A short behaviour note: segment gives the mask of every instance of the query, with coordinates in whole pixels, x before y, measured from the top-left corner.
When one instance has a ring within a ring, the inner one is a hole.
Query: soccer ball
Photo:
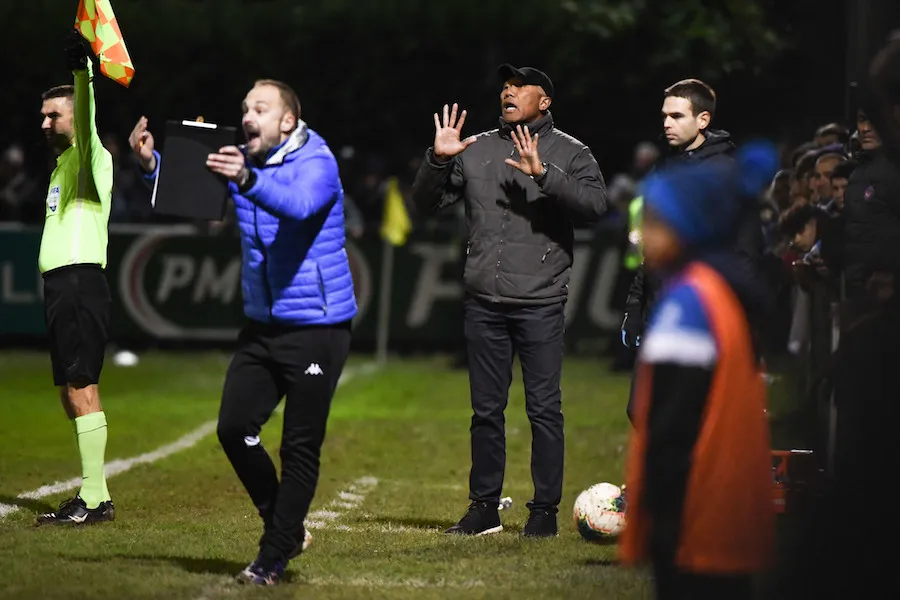
[[[616,537],[624,530],[626,523],[625,508],[626,504],[624,490],[614,484],[603,482],[592,486],[580,493],[575,502],[573,512],[573,516],[576,527],[583,538],[588,541],[595,542],[607,541]]]

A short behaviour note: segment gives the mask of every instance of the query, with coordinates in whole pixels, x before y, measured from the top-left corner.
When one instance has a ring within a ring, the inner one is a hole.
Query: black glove
[[[624,346],[631,349],[635,349],[640,346],[641,336],[643,332],[644,323],[639,310],[636,312],[626,312],[621,328],[622,342]]]
[[[76,30],[72,29],[66,37],[64,42],[64,46],[66,57],[66,62],[68,69],[72,71],[87,69],[87,55],[83,38]]]

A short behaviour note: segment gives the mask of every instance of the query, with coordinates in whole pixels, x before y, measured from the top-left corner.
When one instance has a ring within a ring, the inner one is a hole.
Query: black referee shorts
[[[111,296],[104,271],[97,265],[72,265],[46,272],[43,277],[44,289],[45,316],[49,338],[54,385],[61,386],[68,384],[85,385],[98,383],[103,364],[110,323]]]

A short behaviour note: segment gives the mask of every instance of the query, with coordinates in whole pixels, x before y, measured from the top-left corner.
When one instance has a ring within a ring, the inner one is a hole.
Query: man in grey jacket
[[[470,506],[464,517],[446,533],[484,535],[502,531],[498,508],[505,467],[504,411],[507,403],[514,353],[519,355],[532,434],[532,474],[535,491],[524,536],[547,537],[557,535],[557,508],[561,499],[564,456],[564,439],[560,384],[563,353],[564,310],[573,258],[573,220],[596,220],[607,210],[607,195],[600,169],[586,145],[555,128],[550,110],[555,88],[547,75],[535,68],[504,65],[499,68],[501,109],[500,128],[461,140],[466,111],[444,105],[442,118],[434,114],[436,136],[416,176],[412,197],[422,211],[437,211],[462,200],[465,204],[468,239],[464,281],[465,323],[472,409],[471,438]]]

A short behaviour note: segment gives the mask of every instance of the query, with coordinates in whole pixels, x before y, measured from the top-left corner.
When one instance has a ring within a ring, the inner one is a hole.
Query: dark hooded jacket
[[[844,227],[842,260],[847,294],[850,298],[865,296],[868,282],[874,273],[880,272],[893,275],[896,279],[900,279],[900,167],[890,161],[883,150],[860,155],[860,164],[853,172],[847,186],[843,214]]]
[[[751,287],[758,289],[764,289],[759,263],[764,249],[763,229],[759,212],[755,206],[750,206],[741,219],[733,247],[736,256],[734,260],[729,261],[729,272],[740,272],[735,276],[744,281],[752,282]],[[697,149],[687,151],[677,150],[663,160],[657,169],[664,168],[693,161],[733,161],[735,146],[729,133],[723,130],[710,129],[705,132],[706,139]],[[658,280],[645,272],[642,266],[637,269],[627,297],[625,312],[630,315],[641,315],[642,321],[646,323],[658,292],[660,284]],[[751,321],[758,321],[768,309],[768,303],[753,302],[754,312],[750,317]],[[761,298],[768,297],[764,294]]]

